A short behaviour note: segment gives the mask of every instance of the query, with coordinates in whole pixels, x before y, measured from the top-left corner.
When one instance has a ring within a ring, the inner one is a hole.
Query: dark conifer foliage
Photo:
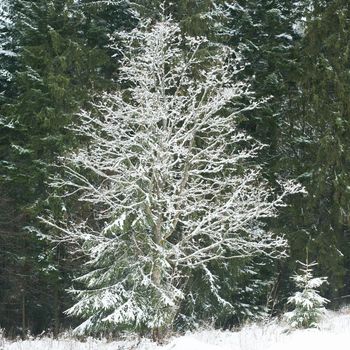
[[[281,160],[281,166],[290,168],[305,186],[309,195],[299,202],[295,202],[289,216],[285,218],[290,228],[291,255],[296,259],[303,259],[305,246],[308,246],[310,256],[319,262],[318,269],[329,278],[328,296],[336,305],[343,295],[349,294],[349,260],[350,256],[349,237],[349,205],[350,193],[348,188],[350,179],[349,174],[349,156],[350,146],[348,134],[350,125],[349,92],[350,77],[348,70],[350,59],[349,55],[350,11],[348,1],[335,0],[325,3],[315,2],[309,15],[304,38],[296,48],[298,65],[298,72],[296,79],[299,94],[294,102],[294,113],[287,117],[280,141],[284,154]]]
[[[296,1],[260,1],[240,0],[233,3],[218,3],[211,15],[219,22],[216,26],[216,39],[228,43],[237,51],[237,55],[241,60],[242,69],[241,75],[251,83],[254,94],[257,100],[265,101],[258,110],[242,115],[241,127],[266,145],[257,162],[264,170],[264,176],[278,188],[277,181],[281,178],[291,178],[295,176],[288,167],[281,166],[282,148],[288,140],[281,137],[287,116],[295,113],[293,101],[298,98],[296,79],[296,75],[298,71],[295,48],[303,36],[304,19],[307,3]],[[270,308],[269,312],[276,312],[281,305],[278,301],[284,298],[285,286],[289,279],[284,273],[284,269],[289,268],[289,260],[275,261],[267,261],[263,258],[255,260],[251,270],[263,281],[255,287],[254,309],[249,310],[256,314]],[[282,234],[289,233],[284,221],[276,219],[267,223],[266,229]],[[237,281],[242,281],[237,290],[243,289],[249,280],[249,273],[243,278],[241,272],[230,284],[237,284]],[[231,262],[231,268],[241,271],[239,267],[243,262]]]
[[[245,68],[242,73],[251,81],[256,97],[269,99],[260,110],[253,115],[251,113],[247,116],[245,124],[253,133],[269,146],[269,152],[271,156],[276,156],[276,142],[279,126],[289,108],[288,103],[291,94],[295,88],[293,77],[296,65],[293,49],[301,37],[301,20],[303,13],[303,7],[297,1],[261,1],[239,0],[230,5],[223,6],[227,17],[222,33],[224,40],[229,40],[232,46],[238,49],[243,57]]]
[[[350,294],[350,138],[350,74],[350,7],[347,0],[316,1],[312,0],[238,0],[234,1],[214,0],[108,0],[0,0],[0,327],[12,335],[51,329],[55,333],[75,322],[65,317],[62,312],[72,304],[64,290],[72,284],[73,275],[80,265],[70,254],[70,246],[49,244],[43,237],[49,231],[37,218],[49,208],[58,217],[64,218],[68,210],[75,218],[88,209],[75,200],[66,202],[54,197],[47,181],[60,170],[52,165],[68,151],[86,144],[86,140],[72,134],[66,126],[78,121],[77,112],[81,109],[89,110],[89,102],[101,92],[123,87],[116,85],[120,55],[109,47],[110,38],[116,32],[133,28],[141,17],[155,22],[169,15],[180,24],[182,35],[207,36],[208,44],[200,52],[201,59],[212,53],[212,42],[225,44],[236,50],[242,69],[237,78],[249,81],[257,99],[267,99],[259,108],[241,116],[240,127],[267,146],[254,162],[263,169],[263,177],[278,189],[278,178],[295,178],[304,185],[309,195],[292,197],[278,219],[266,221],[266,230],[285,234],[289,242],[289,258],[277,261],[262,257],[235,259],[219,266],[214,263],[208,267],[222,277],[221,292],[235,307],[225,309],[211,295],[209,282],[197,272],[190,275],[185,288],[187,295],[195,297],[198,302],[194,305],[184,301],[181,312],[189,317],[176,324],[181,329],[195,314],[198,320],[216,320],[216,325],[228,327],[266,312],[280,313],[291,292],[290,277],[296,269],[296,260],[305,261],[307,248],[310,260],[317,260],[317,274],[328,277],[329,284],[322,286],[333,307],[342,301],[343,296]]]
[[[85,1],[59,0],[46,1],[16,0],[9,5],[10,40],[2,46],[12,44],[16,57],[11,79],[5,87],[4,102],[1,107],[2,123],[0,133],[1,175],[1,227],[0,231],[2,276],[5,286],[1,294],[1,325],[14,333],[31,331],[38,332],[48,327],[57,332],[60,326],[61,313],[66,307],[64,290],[69,282],[70,263],[65,260],[65,247],[50,247],[33,232],[41,227],[36,216],[49,205],[55,205],[60,212],[59,203],[51,203],[47,201],[49,190],[46,184],[48,178],[58,170],[51,166],[59,155],[78,144],[78,140],[65,128],[76,119],[75,114],[85,103],[90,95],[110,85],[112,76],[116,71],[117,65],[106,48],[109,34],[126,24],[126,6],[117,6],[100,9],[99,4]],[[131,25],[133,20],[129,18],[126,25]],[[6,60],[2,58],[1,63],[6,64]]]
[[[0,91],[1,95],[0,96],[6,92],[8,95],[8,85],[12,78],[14,63],[16,55],[14,51],[13,41],[11,37],[11,32],[13,29],[13,23],[11,19],[12,13],[12,9],[9,2],[4,0],[0,4]]]

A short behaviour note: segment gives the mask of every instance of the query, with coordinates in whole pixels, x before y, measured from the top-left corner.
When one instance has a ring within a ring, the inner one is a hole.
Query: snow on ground
[[[85,342],[80,342],[73,340],[65,339],[55,340],[48,338],[11,342],[0,338],[0,350],[283,350],[304,350],[315,349],[319,350],[340,349],[347,349],[350,343],[350,309],[339,312],[328,312],[321,323],[319,329],[296,330],[289,333],[285,325],[273,321],[262,324],[256,324],[248,325],[239,331],[228,331],[206,330],[189,333],[183,336],[171,338],[167,345],[158,346],[148,340],[144,340],[140,342],[136,340],[108,342],[93,339],[89,339]]]

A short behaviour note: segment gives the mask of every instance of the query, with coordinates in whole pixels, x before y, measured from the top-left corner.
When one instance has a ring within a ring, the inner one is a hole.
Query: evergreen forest
[[[320,275],[317,288],[331,310],[350,302],[350,2],[344,0],[0,0],[0,327],[8,337],[36,335],[46,332],[55,336],[68,329],[75,329],[78,334],[117,335],[128,330],[158,340],[170,332],[181,332],[208,323],[228,330],[245,322],[288,313],[301,280],[295,277],[301,263],[308,278]]]

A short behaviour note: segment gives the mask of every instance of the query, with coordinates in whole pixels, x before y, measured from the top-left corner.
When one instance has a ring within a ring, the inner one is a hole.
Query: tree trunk
[[[60,286],[60,281],[59,276],[56,276],[56,279],[54,283],[54,311],[53,309],[54,315],[54,326],[53,333],[55,338],[58,336],[60,328],[60,292],[59,294]],[[60,272],[60,247],[58,247],[56,251],[57,267]]]
[[[25,302],[26,304],[25,293],[23,289],[22,298],[22,335],[23,339],[25,339],[27,335],[26,328],[26,307]]]
[[[152,280],[152,281],[156,287],[160,287],[161,285],[161,268],[159,265],[158,256],[159,255],[155,254],[153,263]],[[161,247],[162,238],[161,234],[162,218],[161,214],[160,214],[156,224],[154,235],[154,241],[157,247]],[[152,329],[152,340],[158,343],[161,343],[161,340],[163,337],[162,331],[160,326],[158,325]]]

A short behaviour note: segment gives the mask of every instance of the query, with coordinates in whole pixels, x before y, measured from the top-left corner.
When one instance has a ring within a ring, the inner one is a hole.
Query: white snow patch
[[[164,350],[182,350],[186,349],[193,350],[219,350],[223,349],[218,345],[210,344],[210,342],[206,342],[201,339],[196,339],[196,337],[189,335],[190,336],[181,337],[172,341],[169,345],[164,347]]]
[[[48,338],[11,342],[0,338],[0,349],[10,350],[91,350],[212,350],[294,350],[315,349],[319,350],[340,349],[347,349],[350,343],[350,310],[348,309],[336,313],[328,311],[320,324],[318,329],[297,330],[289,332],[286,325],[273,321],[262,324],[256,324],[248,325],[239,331],[228,331],[206,330],[189,333],[180,337],[174,337],[165,345],[157,345],[148,340],[144,340],[140,341],[136,340],[107,342],[90,338],[85,342],[80,342],[75,340],[63,339],[55,340]]]
[[[294,40],[293,39],[293,37],[289,34],[285,33],[281,33],[283,34],[276,35],[276,38],[280,38],[289,40],[290,41]]]

